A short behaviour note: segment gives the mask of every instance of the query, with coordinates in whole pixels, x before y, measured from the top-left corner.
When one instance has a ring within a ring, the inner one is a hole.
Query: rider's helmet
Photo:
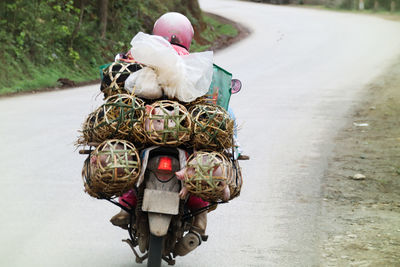
[[[153,30],[153,34],[163,37],[167,40],[172,44],[180,45],[189,50],[194,33],[193,27],[187,17],[179,13],[175,12],[170,12],[163,15],[155,22]]]

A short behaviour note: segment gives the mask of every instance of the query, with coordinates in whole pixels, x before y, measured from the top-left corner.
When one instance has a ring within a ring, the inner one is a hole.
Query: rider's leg
[[[110,219],[110,221],[113,225],[118,226],[124,229],[128,229],[128,225],[130,221],[130,214],[126,211],[122,209],[121,210],[121,211],[115,215]],[[134,190],[130,190],[121,197],[119,199],[119,203],[124,206],[130,209],[136,206],[137,200],[136,194]]]
[[[207,223],[207,211],[206,211],[199,214],[194,217],[194,221],[191,230],[196,232],[201,235],[205,235]],[[188,200],[187,205],[190,211],[194,212],[209,205],[210,204],[199,197],[198,197],[191,195]]]

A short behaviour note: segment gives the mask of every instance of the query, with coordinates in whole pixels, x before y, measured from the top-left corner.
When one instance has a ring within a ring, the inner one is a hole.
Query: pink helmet
[[[163,37],[168,40],[172,44],[177,44],[182,46],[189,50],[190,46],[194,33],[193,27],[187,17],[179,13],[175,12],[170,12],[163,15],[155,22],[153,30],[153,34]]]

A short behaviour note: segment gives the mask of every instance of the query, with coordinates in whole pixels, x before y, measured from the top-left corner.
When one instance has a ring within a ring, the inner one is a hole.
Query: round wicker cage
[[[137,71],[143,67],[141,65],[136,63],[132,63],[114,62],[103,70],[103,78],[101,84],[100,90],[104,93],[104,98],[117,94],[121,94],[130,93],[124,87],[125,80],[129,77],[130,74]]]
[[[239,165],[238,159],[237,160],[231,161],[232,170],[232,174],[229,178],[228,180],[228,184],[230,192],[230,200],[231,200],[239,196],[240,194],[241,188],[243,183],[243,179],[242,175],[241,168]]]
[[[77,144],[78,145],[83,145],[89,143],[87,142],[92,142],[97,139],[95,135],[94,129],[94,125],[96,120],[96,112],[91,112],[93,113],[90,113],[84,122],[82,126],[81,135],[78,139]]]
[[[211,202],[216,202],[223,199],[226,186],[229,186],[232,181],[234,175],[232,165],[228,158],[222,154],[214,151],[213,152],[199,151],[190,156],[187,161],[187,165],[185,173],[184,185],[188,190],[192,194],[203,199],[203,200]],[[232,192],[231,188],[228,189]],[[234,185],[232,185],[233,190]]]
[[[137,150],[133,144],[124,140],[111,139],[101,143],[89,156],[85,161],[82,174],[85,190],[90,196],[101,199],[108,198],[113,198],[121,195],[134,187],[139,175],[141,162]]]
[[[209,105],[196,105],[191,108],[190,112],[193,123],[193,143],[195,148],[200,149],[211,149],[219,151],[232,147],[233,143],[234,126],[234,122],[223,108],[217,105],[207,104]]]
[[[180,145],[190,140],[192,125],[189,113],[185,107],[177,102],[168,100],[155,101],[152,105],[146,106],[146,112],[144,122],[144,127],[148,140],[152,143],[157,145],[176,146]]]
[[[140,147],[145,142],[146,138],[143,127],[144,111],[144,102],[139,98],[125,94],[117,94],[119,95],[114,95],[107,98],[105,103],[94,112],[90,114],[83,126],[83,138],[86,143],[91,142],[102,142],[108,139],[112,138],[128,140]]]

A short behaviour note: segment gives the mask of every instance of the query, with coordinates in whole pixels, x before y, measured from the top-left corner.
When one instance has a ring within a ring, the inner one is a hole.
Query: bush
[[[138,31],[151,32],[154,21],[162,14],[168,11],[177,11],[187,15],[194,25],[197,42],[202,44],[208,42],[199,34],[206,28],[197,0],[156,0],[152,1],[126,0],[52,0],[45,1],[36,0],[2,0],[0,4],[0,42],[2,47],[0,54],[0,58],[3,63],[0,67],[0,94],[11,91],[28,90],[33,88],[51,86],[56,84],[57,77],[62,78],[90,80],[98,77],[98,66],[113,59],[116,53],[127,51],[131,39]],[[101,18],[106,18],[106,31],[102,36],[102,23]],[[103,3],[105,7],[105,13],[101,13]],[[48,77],[43,79],[37,76]]]

